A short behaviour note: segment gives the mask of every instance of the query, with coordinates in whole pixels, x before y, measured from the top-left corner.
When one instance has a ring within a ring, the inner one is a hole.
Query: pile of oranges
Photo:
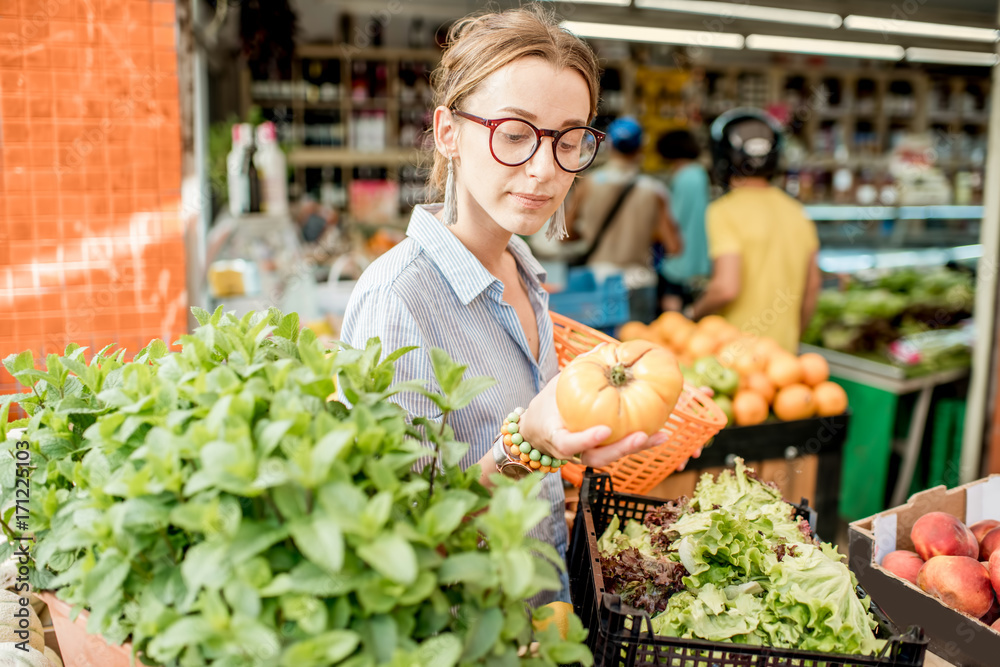
[[[695,323],[676,312],[667,312],[649,325],[638,322],[628,322],[618,330],[619,340],[643,339],[662,345],[673,351],[681,365],[688,366],[705,357],[715,357],[723,367],[734,369],[740,376],[739,387],[732,401],[731,423],[741,426],[763,423],[773,413],[778,420],[787,421],[843,414],[847,408],[847,396],[841,386],[829,380],[829,368],[826,360],[818,354],[810,353],[797,356],[785,351],[774,339],[746,335],[719,315],[710,315]]]

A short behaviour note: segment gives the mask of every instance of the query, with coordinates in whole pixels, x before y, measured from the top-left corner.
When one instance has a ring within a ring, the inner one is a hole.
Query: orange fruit
[[[713,334],[721,346],[740,339],[742,335],[738,328],[726,322],[724,325],[719,325],[716,330],[712,331]]]
[[[541,632],[554,623],[558,629],[561,638],[565,640],[569,636],[570,626],[570,617],[574,615],[574,610],[571,604],[559,601],[555,601],[545,606],[553,610],[553,614],[543,619],[533,619],[533,626],[536,631]]]
[[[738,358],[751,352],[752,344],[752,339],[744,337],[737,338],[723,342],[718,350],[716,355],[720,363],[724,366],[730,368],[734,367]]]
[[[761,395],[770,405],[773,401],[776,393],[776,387],[764,372],[755,372],[750,374],[746,378],[746,388],[751,390]]]
[[[828,380],[830,375],[829,366],[827,360],[817,353],[807,353],[799,356],[799,362],[801,369],[802,381],[809,386],[814,387]]]
[[[697,322],[698,330],[707,333],[719,333],[728,327],[736,329],[721,316],[717,315],[708,315]]]
[[[764,365],[762,361],[752,354],[746,354],[737,359],[733,367],[741,376],[747,376],[763,371]]]
[[[700,331],[693,334],[687,343],[687,350],[693,357],[698,358],[713,355],[718,347],[718,342],[714,337],[706,333]]]
[[[784,421],[807,419],[815,415],[816,407],[812,389],[802,383],[793,383],[779,390],[773,402],[773,409],[777,417]]]
[[[686,349],[687,343],[694,333],[696,328],[694,324],[682,316],[680,320],[673,319],[666,323],[663,322],[659,319],[652,325],[666,343],[676,351],[680,351]]]
[[[790,354],[786,353],[782,353],[773,355],[767,364],[766,371],[767,376],[778,389],[784,388],[796,383],[801,382],[802,376],[802,371],[797,358]]]
[[[848,405],[848,399],[845,391],[839,384],[830,381],[826,381],[818,384],[813,390],[816,407],[816,414],[823,417],[832,416],[843,414],[846,410]]]
[[[635,321],[625,322],[619,329],[617,339],[623,342],[630,340],[647,340],[662,346],[662,341],[659,335],[648,326],[641,322]]]
[[[768,404],[764,397],[751,389],[738,391],[732,402],[732,406],[735,423],[740,426],[747,426],[761,423],[766,420],[769,412]]]
[[[759,337],[753,345],[753,352],[765,360],[769,360],[773,356],[780,353],[789,354],[773,339],[765,337]]]
[[[677,327],[694,324],[679,312],[673,311],[666,311],[659,316],[653,323],[657,328],[661,328],[669,330]]]

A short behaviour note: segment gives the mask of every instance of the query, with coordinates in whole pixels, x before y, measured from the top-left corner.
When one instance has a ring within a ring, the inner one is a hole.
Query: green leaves
[[[481,610],[473,610],[468,612],[471,618],[462,656],[463,661],[475,661],[485,656],[496,644],[504,624],[503,612],[496,608],[488,608]]]
[[[410,542],[395,534],[383,534],[370,543],[360,546],[357,551],[358,555],[375,570],[390,580],[407,586],[415,582],[418,573],[416,555]]]
[[[315,516],[297,521],[291,525],[290,532],[296,544],[306,557],[328,572],[334,574],[340,571],[343,565],[344,557],[344,540],[339,526],[331,517]]]
[[[333,630],[297,643],[288,649],[282,656],[281,663],[282,667],[322,667],[339,662],[353,653],[360,643],[360,637],[354,632],[343,630]]]
[[[452,412],[465,407],[477,396],[496,384],[496,379],[483,376],[463,380],[467,367],[451,360],[447,352],[439,348],[432,348],[429,352],[436,380],[441,393],[424,390],[419,390],[421,394],[428,398],[444,412]]]
[[[371,665],[451,667],[462,662],[516,665],[518,648],[529,639],[523,599],[559,585],[555,571],[536,556],[559,557],[524,535],[550,511],[533,482],[503,484],[493,499],[479,484],[479,472],[456,467],[470,450],[448,425],[449,417],[495,383],[491,378],[465,378],[466,368],[441,350],[429,350],[439,391],[428,391],[421,379],[395,384],[395,363],[416,348],[385,351],[377,338],[358,351],[345,345],[328,351],[311,331],[301,330],[298,315],[271,310],[238,318],[220,308],[211,313],[193,308],[200,327],[181,338],[179,351],[155,339],[130,361],[110,347],[93,354],[73,344],[61,355],[49,355],[38,368],[30,350],[3,360],[6,368],[29,392],[0,399],[0,501],[10,505],[16,468],[6,420],[11,402],[18,402],[31,416],[24,424],[32,458],[32,526],[36,535],[34,582],[59,587],[59,595],[77,608],[90,608],[89,629],[113,640],[131,637],[136,648],[161,664]],[[441,414],[409,415],[389,399],[403,391],[428,395]],[[575,655],[563,640],[551,639],[540,647],[536,664],[555,665],[554,657]],[[436,448],[440,464],[415,470],[429,443]],[[339,389],[348,402],[335,401]]]

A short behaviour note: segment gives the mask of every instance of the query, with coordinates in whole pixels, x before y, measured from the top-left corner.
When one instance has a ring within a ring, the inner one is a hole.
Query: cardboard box
[[[879,564],[886,554],[897,549],[913,550],[910,534],[913,524],[923,515],[932,511],[946,512],[969,524],[988,519],[1000,520],[1000,474],[948,490],[943,485],[914,495],[907,504],[849,524],[849,565],[862,586],[897,627],[921,626],[930,640],[929,650],[959,667],[995,667],[1000,664],[1000,635],[979,621],[952,609],[908,582],[881,568]]]

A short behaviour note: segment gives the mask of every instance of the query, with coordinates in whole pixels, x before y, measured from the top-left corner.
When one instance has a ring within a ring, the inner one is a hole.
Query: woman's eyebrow
[[[506,106],[498,110],[502,112],[509,112],[521,116],[530,121],[537,122],[537,116],[529,111],[516,107]],[[563,127],[583,126],[587,122],[576,119],[571,119],[563,123]]]

